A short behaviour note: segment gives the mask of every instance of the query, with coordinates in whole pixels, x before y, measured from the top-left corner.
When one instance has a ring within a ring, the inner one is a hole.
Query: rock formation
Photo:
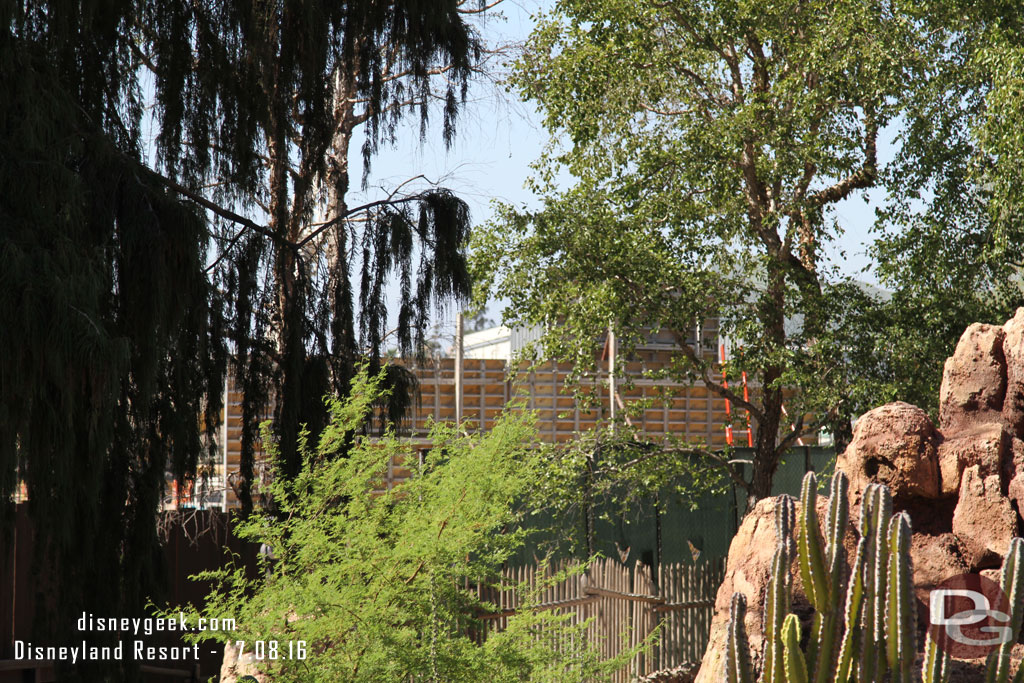
[[[906,511],[911,517],[914,534],[911,547],[915,587],[919,602],[919,627],[925,628],[928,591],[946,578],[967,572],[989,573],[1000,565],[1011,538],[1021,534],[1022,523],[1020,515],[1024,501],[1024,307],[1003,327],[974,323],[964,332],[953,355],[945,363],[941,388],[938,427],[922,409],[898,401],[867,412],[856,424],[852,441],[836,464],[850,479],[851,521],[858,518],[863,489],[871,482],[885,483],[892,491],[894,509]],[[726,576],[717,596],[709,643],[696,683],[719,682],[730,600],[733,592],[744,592],[748,601],[747,625],[752,652],[759,653],[762,645],[761,620],[765,590],[775,542],[771,515],[777,501],[770,499],[762,501],[746,516],[730,548]],[[794,612],[802,598],[800,586],[794,581]]]

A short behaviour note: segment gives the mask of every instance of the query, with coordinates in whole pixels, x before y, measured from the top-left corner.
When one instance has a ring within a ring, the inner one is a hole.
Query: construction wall
[[[523,367],[513,377],[506,361],[491,359],[464,359],[462,366],[461,416],[471,429],[489,431],[508,402],[517,397],[525,409],[536,411],[540,438],[550,442],[562,442],[607,423],[613,414],[606,373],[584,379],[583,387],[590,395],[578,402],[566,382],[572,367],[565,364],[544,364],[532,370]],[[628,380],[617,378],[615,414],[622,419],[623,407],[650,398],[650,405],[634,414],[626,414],[626,419],[652,440],[669,435],[721,448],[726,445],[726,412],[724,400],[712,395],[701,382],[688,385],[642,377],[645,371],[658,371],[668,360],[651,359],[623,364]],[[427,449],[428,421],[452,421],[457,418],[455,359],[444,358],[413,369],[419,380],[419,400],[414,415],[403,434]],[[224,443],[228,475],[239,470],[241,426],[241,393],[232,385],[226,406]],[[385,474],[383,485],[389,488],[409,475],[407,463],[395,462]],[[737,446],[746,440],[745,416],[734,412]],[[222,481],[223,463],[218,463],[213,489],[217,490],[216,480]],[[237,507],[237,500],[229,487],[227,507]]]
[[[591,370],[570,381],[573,365],[550,363],[534,366],[493,357],[486,348],[480,350],[480,357],[464,358],[459,372],[454,358],[439,358],[412,368],[419,381],[419,398],[412,417],[399,433],[424,449],[429,448],[429,421],[452,421],[461,418],[470,429],[489,431],[509,401],[537,413],[537,426],[542,439],[549,442],[565,442],[616,419],[630,423],[652,442],[669,436],[719,449],[731,442],[738,447],[747,446],[751,427],[744,411],[728,408],[725,400],[711,393],[702,381],[683,383],[663,378],[681,353],[676,338],[665,332],[648,330],[643,343],[630,350],[628,357],[616,352],[615,338],[608,334]],[[182,499],[187,504],[233,508],[239,504],[228,486],[226,504],[220,499],[227,471],[229,482],[240,466],[241,395],[232,381],[226,396],[221,462],[216,464],[208,498]],[[691,331],[686,343],[714,366],[728,346],[719,339],[717,321],[708,321]],[[414,463],[392,462],[382,477],[382,487],[389,488],[407,478]],[[257,462],[255,475],[260,476],[261,465]],[[582,397],[574,396],[574,388],[582,391]],[[746,387],[733,386],[738,394]],[[456,398],[461,389],[461,402]]]

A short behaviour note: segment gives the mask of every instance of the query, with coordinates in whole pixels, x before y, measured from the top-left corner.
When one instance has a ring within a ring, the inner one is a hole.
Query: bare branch
[[[155,171],[145,166],[139,165],[138,168],[147,175],[163,184],[175,192],[187,198],[206,209],[221,217],[236,223],[265,236],[284,246],[296,246],[284,238],[277,235],[266,226],[260,225],[249,219],[222,207]]]
[[[329,228],[343,221],[350,216],[377,207],[398,205],[421,200],[423,199],[423,193],[411,196],[397,199],[388,198],[367,203],[347,210],[342,214],[332,219],[321,224],[318,228],[294,244],[296,248],[301,248]]]
[[[456,11],[461,14],[468,15],[475,15],[483,13],[502,3],[505,0],[494,0],[493,2],[471,9],[464,8],[464,5],[468,4],[468,2],[460,2]]]

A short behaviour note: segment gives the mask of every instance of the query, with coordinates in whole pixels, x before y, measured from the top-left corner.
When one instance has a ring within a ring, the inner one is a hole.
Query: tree
[[[161,500],[166,472],[193,473],[217,424],[225,359],[221,296],[205,278],[208,232],[203,216],[190,204],[183,204],[141,166],[140,114],[135,65],[127,38],[136,19],[131,5],[85,2],[72,6],[0,2],[0,294],[0,496],[4,507],[2,540],[5,557],[12,557],[13,496],[20,483],[26,485],[34,542],[32,573],[38,577],[33,640],[55,644],[73,642],[73,613],[135,614],[162,582],[153,559],[157,549],[155,514]],[[82,677],[100,681],[99,664],[83,664]]]
[[[1004,250],[955,250],[944,227],[967,215],[964,231],[983,241],[997,232],[985,203],[967,206],[980,192],[970,176],[956,173],[976,154],[966,105],[985,98],[985,80],[958,81],[951,66],[966,55],[955,24],[943,25],[938,10],[887,2],[707,2],[685,7],[673,3],[564,0],[540,20],[511,78],[512,88],[537,103],[556,142],[539,163],[533,186],[544,202],[536,212],[505,207],[499,219],[476,240],[480,279],[511,299],[506,324],[545,324],[545,353],[592,366],[592,343],[611,325],[626,353],[642,337],[644,325],[671,331],[679,343],[678,363],[665,374],[699,381],[754,419],[754,457],[746,475],[724,454],[697,447],[702,463],[715,465],[747,493],[747,507],[768,494],[780,458],[798,439],[826,426],[848,432],[850,419],[889,391],[897,395],[921,375],[902,370],[919,346],[890,344],[880,329],[897,329],[885,316],[914,299],[909,284],[934,265],[946,292],[958,292],[957,316],[1005,306],[988,298],[1019,248],[1002,233]],[[826,252],[841,231],[835,205],[874,187],[905,191],[916,182],[916,196],[895,194],[878,226],[886,231],[875,251],[898,290],[891,303],[864,290]],[[713,361],[686,342],[690,330],[713,318],[733,346],[727,387]],[[944,111],[963,146],[939,151],[941,126],[925,117],[928,107]],[[885,130],[896,131],[897,158],[889,165],[879,159],[878,148]],[[951,350],[955,337],[927,348],[936,366]],[[982,291],[958,291],[956,278],[968,270]],[[750,401],[735,388],[744,370],[753,383]],[[571,173],[576,185],[557,190],[557,172]],[[926,254],[942,254],[945,261],[926,263]],[[908,244],[921,251],[907,264]],[[910,222],[922,202],[928,210]],[[904,335],[909,316],[899,317]]]
[[[883,183],[889,196],[876,224],[877,239],[871,246],[880,283],[892,291],[892,298],[868,309],[860,327],[865,331],[863,341],[853,350],[851,362],[866,392],[857,403],[866,407],[897,398],[920,405],[936,416],[943,361],[950,355],[963,328],[975,321],[995,323],[1011,316],[1017,306],[1024,304],[1020,287],[1022,216],[1014,147],[1022,121],[1016,98],[1007,98],[1007,87],[1021,79],[1020,62],[1003,61],[1024,34],[1016,7],[1000,2],[966,4],[935,2],[919,15],[923,30],[942,37],[948,48],[933,53],[928,70],[907,89],[901,114],[900,145],[884,172]]]
[[[231,642],[278,642],[281,656],[262,661],[275,681],[530,681],[595,680],[628,662],[634,651],[602,663],[581,625],[569,625],[567,616],[525,608],[538,597],[523,587],[524,603],[503,631],[490,633],[481,645],[471,635],[482,627],[477,615],[497,608],[481,602],[467,583],[490,583],[525,538],[519,509],[530,490],[537,458],[533,417],[525,411],[508,412],[488,434],[468,436],[451,425],[433,424],[431,439],[434,447],[412,478],[394,490],[374,493],[390,458],[398,456],[415,463],[416,451],[390,434],[379,440],[361,437],[350,448],[349,437],[370,416],[384,377],[356,376],[347,400],[330,399],[330,423],[314,442],[305,431],[299,441],[304,466],[294,480],[279,476],[271,485],[286,514],[264,518],[253,516],[237,530],[244,538],[269,544],[274,556],[263,580],[246,579],[245,567],[228,568],[197,577],[216,580],[202,614],[216,619],[236,618],[237,631],[193,635]],[[304,656],[285,655],[286,642],[303,648]]]
[[[397,345],[404,356],[423,344],[432,308],[469,295],[464,251],[470,220],[467,206],[446,189],[403,184],[360,206],[348,205],[350,148],[360,128],[366,136],[362,151],[365,170],[380,144],[393,142],[405,114],[417,112],[424,137],[429,113],[436,103],[441,107],[444,142],[450,144],[469,78],[488,56],[468,20],[494,6],[457,0],[431,4],[372,0],[336,3],[310,1],[298,3],[151,3],[138,27],[138,58],[154,75],[160,134],[156,143],[166,184],[212,213],[220,223],[212,279],[227,290],[235,373],[243,387],[241,501],[248,513],[258,419],[273,394],[282,476],[295,477],[301,464],[294,446],[302,423],[317,431],[327,418],[318,399],[330,390],[344,392],[359,358],[377,364],[388,325],[387,282],[398,279]],[[409,405],[408,391],[395,391],[391,406],[400,412]],[[394,366],[390,376],[408,385],[413,377]]]
[[[359,357],[377,358],[387,316],[384,286],[390,276],[401,282],[398,340],[405,351],[416,345],[433,307],[469,291],[463,252],[469,220],[465,205],[441,187],[393,194],[358,207],[347,207],[349,145],[358,126],[369,127],[364,158],[395,137],[404,112],[417,111],[425,125],[434,101],[441,104],[444,138],[451,139],[469,75],[485,56],[470,22],[485,6],[410,2],[96,2],[0,2],[0,140],[4,162],[0,167],[0,420],[0,494],[5,502],[4,541],[9,542],[13,491],[24,481],[36,534],[35,573],[44,578],[35,635],[57,643],[71,640],[69,613],[136,614],[159,587],[155,517],[169,470],[182,483],[194,478],[203,452],[214,453],[227,355],[234,356],[245,394],[245,475],[251,477],[255,423],[270,390],[277,395],[284,475],[298,472],[294,438],[302,421],[325,419],[320,399],[334,382],[343,387]],[[156,131],[154,165],[144,131]]]

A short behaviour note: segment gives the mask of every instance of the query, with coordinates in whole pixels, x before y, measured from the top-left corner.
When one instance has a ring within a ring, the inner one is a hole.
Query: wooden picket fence
[[[707,644],[717,591],[724,577],[725,559],[718,558],[693,564],[675,563],[659,565],[655,582],[650,567],[638,561],[631,567],[609,558],[594,561],[587,570],[537,590],[538,584],[573,565],[562,562],[549,567],[525,566],[505,569],[496,585],[476,587],[478,596],[496,607],[494,612],[481,615],[484,626],[481,638],[486,638],[486,634],[506,627],[509,617],[515,615],[527,594],[534,594],[535,609],[549,609],[569,616],[569,622],[575,625],[590,620],[586,636],[604,659],[612,658],[644,641],[655,628],[662,627],[652,649],[634,656],[628,666],[619,671],[612,680],[616,683],[625,683],[638,677],[687,663],[699,663]]]

